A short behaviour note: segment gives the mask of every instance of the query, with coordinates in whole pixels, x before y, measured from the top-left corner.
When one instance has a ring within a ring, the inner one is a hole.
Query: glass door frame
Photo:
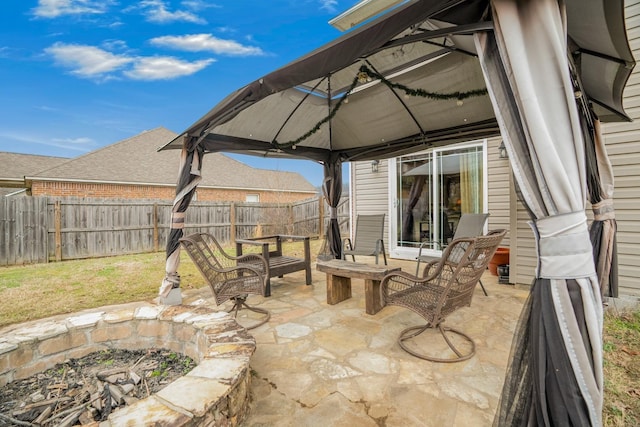
[[[417,257],[418,251],[418,247],[398,246],[398,207],[400,200],[398,194],[397,169],[397,161],[398,157],[387,159],[388,163],[388,186],[389,190],[388,201],[388,205],[389,231],[388,235],[389,243],[389,253],[391,258],[413,260]],[[462,143],[432,148],[419,152],[411,154],[414,155],[426,154],[468,148],[482,146],[483,170],[482,178],[483,196],[483,212],[486,212],[488,207],[488,165],[487,140],[483,139]],[[434,169],[432,183],[432,190],[433,194],[438,194],[438,165],[434,161]],[[427,255],[440,256],[443,251],[437,250],[423,250],[423,254]]]

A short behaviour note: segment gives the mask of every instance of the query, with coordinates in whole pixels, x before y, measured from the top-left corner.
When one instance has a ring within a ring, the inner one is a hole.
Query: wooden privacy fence
[[[47,198],[17,197],[0,197],[0,265],[8,265],[47,262],[48,231],[46,214],[47,210]]]
[[[169,201],[147,200],[71,198],[32,197],[0,198],[0,265],[14,265],[148,252],[163,250],[168,236],[172,205]],[[209,232],[222,242],[230,242],[236,238],[245,238],[273,234],[290,234],[316,236],[323,235],[326,229],[328,207],[320,197],[289,204],[232,203],[228,202],[193,202],[187,211],[185,222],[185,234],[196,232]],[[348,198],[343,198],[338,209],[342,233],[347,233],[349,226]]]

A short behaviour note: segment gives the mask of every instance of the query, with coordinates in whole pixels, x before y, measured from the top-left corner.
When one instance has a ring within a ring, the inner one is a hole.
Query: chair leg
[[[309,261],[306,262],[308,262],[306,267],[305,269],[305,273],[306,285],[312,285],[312,276],[311,269]]]
[[[488,294],[481,280],[479,280],[479,283],[485,296],[488,296]]]
[[[381,240],[381,250],[383,257],[384,261],[384,265],[388,265],[387,262],[386,253],[383,240],[382,242]]]
[[[419,273],[420,259],[418,258],[417,260],[416,271],[415,275],[416,277],[420,277]]]
[[[250,306],[246,302],[246,296],[239,296],[231,298],[234,304],[228,311],[229,313],[234,312],[234,318],[236,318],[239,311],[244,308],[250,311],[266,315],[259,322],[248,327],[244,327],[248,330],[256,328],[266,323],[270,318],[270,312],[264,309]]]
[[[266,283],[264,296],[266,297],[270,297],[271,295],[271,288],[270,277],[268,277]]]
[[[429,324],[406,328],[402,331],[398,339],[398,342],[401,348],[408,353],[416,357],[433,362],[446,363],[452,363],[467,360],[475,355],[475,343],[469,336],[458,330],[438,325],[437,328],[451,350],[455,353],[457,357],[449,359],[439,358],[420,353],[408,347],[404,342],[421,334],[427,330],[434,328]],[[470,344],[471,348],[468,352],[464,353],[459,350],[451,341],[447,336],[445,332],[450,332],[458,335]]]

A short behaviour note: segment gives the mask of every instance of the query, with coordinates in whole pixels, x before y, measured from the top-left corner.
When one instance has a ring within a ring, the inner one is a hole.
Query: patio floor
[[[478,285],[471,307],[460,310],[449,317],[446,324],[457,327],[473,337],[476,343],[476,355],[469,360],[457,363],[433,363],[416,358],[403,351],[395,340],[404,327],[423,323],[422,318],[408,310],[395,307],[386,307],[373,316],[365,313],[364,282],[358,279],[352,280],[353,298],[334,305],[326,304],[326,275],[316,270],[313,264],[313,286],[304,286],[304,272],[294,273],[272,281],[272,297],[249,296],[248,303],[271,310],[272,316],[268,323],[250,331],[257,341],[257,349],[250,362],[253,371],[251,411],[243,425],[247,427],[272,426],[491,426],[505,374],[514,329],[529,289],[499,283],[487,270],[482,280],[490,296],[485,296]],[[208,287],[182,295],[186,304],[214,304]],[[415,261],[389,260],[390,265],[412,273],[415,268]],[[440,342],[435,334],[425,337],[430,343]],[[361,257],[356,261],[373,263],[373,258]],[[240,324],[248,320],[239,317]]]

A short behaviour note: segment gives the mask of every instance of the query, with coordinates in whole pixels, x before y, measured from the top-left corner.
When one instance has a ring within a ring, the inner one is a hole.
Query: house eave
[[[158,187],[175,187],[175,184],[140,182],[118,181],[90,180],[84,179],[73,179],[67,178],[63,179],[59,178],[35,177],[26,177],[24,181],[61,182],[81,183],[92,184],[125,185],[151,186]],[[316,194],[317,192],[313,190],[285,189],[273,189],[258,187],[253,188],[249,187],[223,186],[199,185],[198,188],[203,189],[237,190],[248,191],[276,192],[283,193],[299,193]],[[24,183],[21,187],[25,187]]]
[[[26,180],[23,178],[0,178],[0,187],[9,188],[24,188],[28,185],[26,185]]]

